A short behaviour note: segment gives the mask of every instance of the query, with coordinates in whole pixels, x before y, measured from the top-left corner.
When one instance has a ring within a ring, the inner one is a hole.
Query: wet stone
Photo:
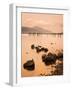
[[[48,49],[46,48],[41,48],[41,51],[48,52]]]
[[[35,69],[35,64],[33,60],[34,59],[30,60],[23,64],[23,68],[27,70],[32,71]]]
[[[44,52],[48,52],[48,49],[40,46],[36,46],[38,47],[34,47],[36,48],[36,52],[38,53],[43,51]]]
[[[48,53],[48,55],[44,54],[42,56],[42,60],[45,64],[46,65],[50,65],[55,63],[56,61],[56,54]]]
[[[35,47],[33,43],[31,46],[31,49],[34,49]]]
[[[63,75],[63,63],[61,63],[56,66],[56,70],[52,72],[52,75]]]
[[[63,53],[61,52],[59,52],[57,56],[57,59],[62,60],[63,60]]]
[[[45,52],[48,52],[48,49],[39,45],[37,46],[36,47],[33,43],[31,46],[31,49],[36,49],[37,54],[38,53],[43,52],[47,53]]]

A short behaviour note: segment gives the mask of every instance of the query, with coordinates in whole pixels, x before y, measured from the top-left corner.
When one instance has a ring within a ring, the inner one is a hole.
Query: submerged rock
[[[30,60],[23,64],[23,68],[27,70],[30,70],[31,71],[35,69],[35,64],[33,60],[34,59]]]
[[[52,45],[55,44],[51,42],[50,44]]]

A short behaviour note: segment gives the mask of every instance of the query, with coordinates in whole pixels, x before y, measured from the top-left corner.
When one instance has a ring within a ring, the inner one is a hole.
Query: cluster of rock
[[[54,54],[49,52],[48,54],[43,54],[42,57],[42,61],[46,64],[44,65],[48,65],[55,64],[57,59],[62,60],[63,60],[63,53],[59,52],[58,55]]]
[[[50,72],[53,73],[50,75],[63,75],[63,62],[58,64],[57,64],[55,68],[56,68],[55,71]]]
[[[40,53],[42,51],[46,53],[45,54],[42,55],[42,61],[47,67],[47,65],[51,65],[56,63],[56,60],[61,60],[62,62],[63,58],[63,52],[59,52],[56,54],[50,52],[49,53],[47,48],[40,46],[35,46],[33,43],[31,46],[31,49],[35,50],[33,49],[35,49],[37,53]],[[32,60],[28,60],[27,62],[23,64],[23,68],[27,70],[32,71],[35,69],[35,63],[33,58]],[[57,74],[59,71],[59,74],[61,74],[63,70],[61,70],[62,68],[60,67],[64,67],[62,65],[64,64],[62,64],[55,67],[57,68],[56,71],[52,72],[53,75]],[[48,53],[47,53],[45,52],[48,52]]]
[[[45,64],[46,65],[54,64],[56,62],[56,58],[57,58],[56,54],[48,53],[47,55],[45,54],[42,55],[42,60]]]
[[[39,53],[43,51],[44,52],[48,52],[48,49],[44,47],[37,45],[39,46],[35,46],[33,43],[31,46],[31,49],[36,49],[36,52]]]

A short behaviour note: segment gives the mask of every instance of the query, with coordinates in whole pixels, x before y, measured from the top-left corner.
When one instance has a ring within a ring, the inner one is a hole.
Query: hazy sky
[[[23,13],[21,14],[22,22],[21,20],[22,26],[29,27],[33,27],[37,26],[45,29],[53,32],[62,32],[63,30],[63,15],[61,14],[57,15],[59,14],[44,14],[30,13]]]

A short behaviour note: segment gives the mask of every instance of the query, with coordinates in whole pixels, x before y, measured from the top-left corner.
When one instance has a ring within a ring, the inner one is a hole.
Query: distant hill
[[[60,33],[52,32],[48,30],[46,30],[37,26],[33,27],[32,28],[30,27],[21,27],[21,33],[24,34],[33,34],[37,33],[44,34],[64,34],[62,32]]]

